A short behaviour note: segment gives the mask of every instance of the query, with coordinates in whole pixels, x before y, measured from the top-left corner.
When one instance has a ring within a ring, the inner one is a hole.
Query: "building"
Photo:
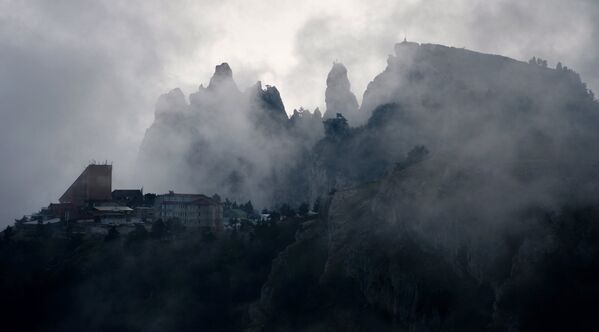
[[[157,196],[154,203],[155,213],[155,217],[166,221],[170,219],[177,219],[181,221],[184,226],[204,228],[214,230],[222,230],[223,226],[223,207],[220,201],[201,194],[179,194],[171,191],[167,194]]]
[[[143,191],[139,189],[118,189],[111,192],[113,193],[111,195],[113,201],[127,206],[132,207],[140,206],[144,204],[144,198]]]
[[[70,203],[76,206],[82,206],[89,202],[106,201],[110,201],[112,198],[111,192],[112,184],[112,165],[105,165],[89,164],[86,168],[75,181],[59,199],[59,203]]]
[[[134,218],[134,210],[131,208],[126,206],[112,205],[99,205],[93,207],[92,213],[94,221],[101,224],[106,225],[116,225],[129,224],[135,221],[140,221]]]
[[[80,215],[80,211],[74,204],[70,203],[51,203],[47,208],[42,210],[43,214],[45,214],[47,218],[58,218],[63,221],[67,221],[74,220],[78,219]]]

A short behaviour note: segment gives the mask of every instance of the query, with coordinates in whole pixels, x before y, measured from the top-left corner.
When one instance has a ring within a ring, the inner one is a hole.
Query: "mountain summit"
[[[215,90],[232,90],[230,89],[238,90],[237,86],[233,79],[233,74],[231,69],[228,63],[225,62],[216,66],[214,74],[210,80],[208,87],[208,89]]]
[[[345,128],[346,135],[321,139],[325,131],[318,116],[312,116],[302,110],[289,120],[280,92],[274,87],[258,83],[242,92],[236,86],[230,66],[226,62],[217,66],[208,86],[191,94],[188,106],[180,89],[161,97],[157,111],[165,116],[157,119],[146,135],[141,152],[144,158],[159,169],[170,167],[181,171],[172,182],[182,179],[185,186],[198,187],[238,198],[255,199],[255,203],[269,205],[293,196],[309,202],[335,188],[352,186],[381,178],[415,146],[425,146],[434,154],[440,152],[471,164],[493,165],[494,170],[517,183],[526,177],[529,188],[548,193],[546,184],[558,188],[587,188],[592,193],[595,187],[570,185],[594,174],[594,165],[599,163],[593,144],[598,139],[599,113],[597,103],[577,74],[563,66],[548,68],[545,62],[526,63],[505,57],[434,44],[420,44],[408,41],[394,45],[395,54],[388,57],[388,67],[368,84],[360,108],[351,88],[347,67],[335,62],[327,76],[325,125],[329,128]],[[565,170],[574,176],[567,177],[571,183],[567,186],[554,183]],[[360,129],[354,127],[366,122]]]
[[[355,95],[351,92],[347,69],[342,63],[334,63],[326,79],[327,87],[325,93],[326,111],[324,115],[324,119],[335,118],[337,113],[341,113],[348,120],[351,125],[361,124],[364,120],[360,115],[358,111],[358,103]]]

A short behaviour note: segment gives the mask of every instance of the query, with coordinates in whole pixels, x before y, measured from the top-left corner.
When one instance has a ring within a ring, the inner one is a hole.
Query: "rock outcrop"
[[[264,89],[260,81],[255,84],[256,85],[249,89],[246,94],[250,100],[250,115],[256,126],[266,131],[271,132],[281,133],[285,128],[289,119],[279,92],[277,88],[273,86],[267,85]]]
[[[346,68],[342,63],[334,63],[334,64],[328,75],[326,80],[327,86],[325,93],[326,111],[324,115],[324,119],[335,118],[337,113],[341,113],[349,122],[353,126],[365,123],[366,117],[361,115],[356,97],[350,90],[351,87]]]
[[[173,112],[174,113],[178,113],[187,111],[189,106],[186,101],[183,92],[178,88],[172,90],[166,94],[161,95],[158,100],[155,109],[155,115],[158,116],[163,113]]]
[[[190,94],[188,105],[181,90],[176,89],[162,96],[157,103],[155,121],[147,131],[140,149],[139,162],[140,174],[145,176],[144,183],[150,184],[159,191],[171,190],[216,193],[224,197],[237,200],[250,200],[262,207],[298,200],[307,200],[307,190],[292,191],[286,189],[299,185],[306,186],[304,179],[294,174],[304,156],[323,133],[320,116],[317,120],[308,112],[289,120],[278,89],[273,86],[262,87],[260,82],[241,93],[234,80],[232,71],[227,62],[217,66],[207,88],[200,86],[197,92]]]
[[[208,89],[215,90],[220,90],[218,89],[227,90],[238,90],[237,86],[233,79],[233,74],[231,69],[227,62],[222,64],[215,67],[215,72],[209,82]]]

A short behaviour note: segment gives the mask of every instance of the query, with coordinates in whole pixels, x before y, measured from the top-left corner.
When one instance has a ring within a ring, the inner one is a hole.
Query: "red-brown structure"
[[[112,165],[104,165],[90,164],[60,198],[60,203],[71,203],[74,205],[82,205],[89,202],[100,201],[107,201],[111,200],[112,186]]]

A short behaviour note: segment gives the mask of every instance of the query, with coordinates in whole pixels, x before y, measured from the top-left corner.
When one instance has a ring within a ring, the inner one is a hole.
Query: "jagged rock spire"
[[[361,120],[358,113],[358,103],[356,97],[350,90],[351,86],[348,77],[346,67],[341,63],[334,63],[332,68],[327,77],[327,87],[325,93],[326,111],[323,118],[334,118],[337,113],[341,113],[348,119],[350,123],[354,125],[360,122]]]
[[[157,103],[155,107],[155,114],[157,115],[165,113],[174,112],[178,112],[185,111],[188,106],[183,93],[179,88],[175,88],[169,92],[160,96]]]
[[[278,90],[276,87],[268,85],[263,89],[262,84],[259,80],[252,88],[248,89],[249,96],[251,101],[251,116],[259,127],[266,129],[270,132],[281,130],[285,125],[288,119],[282,99]]]
[[[224,62],[221,64],[216,66],[215,71],[207,87],[201,85],[196,93],[192,93],[189,97],[191,105],[196,105],[216,103],[220,100],[236,100],[241,93],[233,79],[232,71],[228,63]]]
[[[238,90],[237,86],[233,79],[232,71],[228,63],[225,62],[215,67],[215,72],[210,81],[208,88],[210,90],[214,90],[229,89],[233,88],[236,90]]]

